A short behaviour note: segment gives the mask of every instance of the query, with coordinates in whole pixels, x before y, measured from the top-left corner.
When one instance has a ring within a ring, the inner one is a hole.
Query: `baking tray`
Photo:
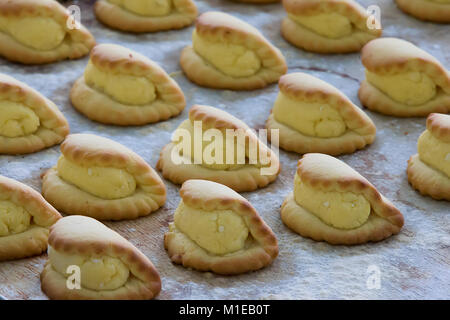
[[[232,277],[194,271],[172,264],[163,247],[163,237],[179,200],[179,187],[164,179],[169,192],[165,206],[149,216],[135,220],[105,223],[134,244],[150,258],[160,273],[162,280],[162,290],[158,299],[446,299],[450,298],[450,203],[421,196],[408,185],[406,174],[407,159],[416,152],[416,140],[425,127],[425,118],[400,119],[381,115],[365,110],[374,121],[378,129],[376,142],[362,151],[339,157],[366,177],[401,210],[405,217],[405,225],[400,234],[381,242],[355,246],[334,246],[300,237],[282,224],[279,211],[283,198],[292,190],[294,173],[299,155],[280,150],[282,171],[275,183],[257,191],[243,194],[255,207],[275,233],[279,241],[280,253],[272,265],[260,271]],[[221,108],[239,118],[255,129],[263,128],[277,94],[277,86],[273,85],[261,90],[237,92],[201,88],[188,81],[182,73],[178,62],[181,49],[189,43],[193,27],[182,30],[140,35],[127,34],[107,29],[95,19],[92,9],[94,1],[66,1],[65,5],[76,4],[80,6],[82,21],[94,35],[98,43],[117,43],[137,51],[157,62],[178,82],[187,97],[187,107],[181,115],[168,121],[139,127],[119,127],[103,125],[91,121],[75,111],[69,102],[69,91],[74,81],[82,74],[89,58],[40,66],[23,66],[0,59],[0,72],[11,75],[35,88],[57,104],[68,119],[72,133],[87,132],[109,137],[133,149],[154,167],[162,147],[169,142],[172,131],[187,117],[190,106],[194,104],[204,104]],[[359,54],[323,55],[308,53],[292,47],[280,35],[280,24],[284,14],[281,4],[251,5],[222,0],[195,0],[201,12],[217,10],[232,14],[257,27],[286,57],[290,72],[303,71],[327,81],[341,90],[356,104],[360,105],[357,95],[359,82],[365,77]],[[391,0],[361,1],[364,7],[375,4],[380,7],[385,36],[394,36],[408,40],[429,52],[450,69],[450,26],[421,22],[402,13]],[[46,299],[40,288],[39,275],[47,258],[43,255],[32,258],[0,263],[0,294],[9,299]],[[59,153],[59,146],[36,153],[22,156],[0,156],[0,174],[19,180],[40,191],[41,186],[40,175],[56,163]],[[379,276],[379,286],[370,281]]]

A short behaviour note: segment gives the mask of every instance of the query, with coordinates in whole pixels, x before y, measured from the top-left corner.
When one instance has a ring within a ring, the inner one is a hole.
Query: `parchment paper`
[[[106,224],[126,237],[151,259],[161,274],[163,287],[158,299],[351,299],[413,299],[417,298],[434,299],[450,298],[450,203],[421,196],[408,185],[406,174],[407,159],[416,152],[416,140],[425,127],[425,118],[401,119],[381,115],[365,110],[374,121],[378,130],[376,142],[367,149],[340,158],[365,176],[403,212],[406,223],[400,234],[379,243],[354,246],[334,246],[302,238],[283,225],[279,215],[279,209],[284,197],[290,192],[299,155],[280,151],[282,171],[276,182],[261,190],[243,194],[256,208],[275,233],[279,241],[280,253],[273,265],[260,271],[238,276],[229,277],[197,272],[172,264],[163,247],[163,237],[179,200],[178,187],[167,181],[168,199],[164,207],[150,216],[130,221],[110,222]],[[257,129],[262,128],[277,95],[277,86],[273,85],[265,89],[247,92],[237,92],[205,89],[190,83],[181,72],[178,62],[181,49],[189,43],[193,27],[176,31],[139,35],[127,34],[107,29],[96,20],[92,11],[93,1],[68,2],[80,5],[82,21],[96,37],[98,43],[117,43],[142,53],[158,63],[176,79],[187,97],[187,108],[180,116],[165,122],[139,127],[123,128],[98,124],[89,120],[74,110],[69,102],[69,91],[74,81],[82,74],[89,58],[40,66],[23,66],[0,59],[0,71],[27,83],[55,102],[65,115],[70,123],[72,133],[87,132],[109,137],[133,149],[154,167],[161,149],[169,141],[171,132],[186,118],[191,105],[195,103],[219,107],[244,120],[248,125]],[[224,0],[195,0],[201,12],[218,10],[230,13],[254,25],[275,45],[282,50],[288,62],[289,72],[304,71],[325,80],[342,90],[355,103],[360,106],[357,94],[359,83],[364,77],[359,54],[335,55],[321,55],[304,52],[288,44],[280,35],[280,24],[284,14],[281,4],[261,5],[247,5]],[[425,23],[403,14],[391,0],[365,0],[359,2],[366,7],[372,4],[380,5],[384,36],[396,36],[412,42],[434,55],[450,69],[450,26]],[[39,274],[47,257],[43,256],[9,262],[0,262],[0,294],[9,299],[46,299],[40,288]],[[0,156],[0,174],[19,180],[40,191],[41,185],[40,174],[55,164],[59,154],[59,146],[33,154],[22,156]],[[372,268],[379,269],[381,282],[379,289],[369,289],[367,285],[368,277],[375,274]]]

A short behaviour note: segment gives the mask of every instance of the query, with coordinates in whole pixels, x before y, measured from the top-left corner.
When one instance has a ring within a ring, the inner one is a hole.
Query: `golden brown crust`
[[[7,75],[0,73],[0,100],[10,101],[23,104],[30,108],[39,117],[40,123],[39,127],[36,132],[30,135],[12,138],[0,135],[0,154],[22,154],[35,152],[54,145],[60,143],[69,132],[69,126],[67,121],[56,105],[38,92],[27,85]]]
[[[180,190],[180,194],[184,203],[191,207],[209,211],[216,210],[231,210],[243,218],[249,230],[254,242],[249,248],[242,249],[237,252],[225,255],[214,255],[201,248],[172,225],[170,231],[166,233],[164,239],[165,247],[172,261],[176,263],[202,271],[212,271],[219,274],[238,274],[263,268],[272,262],[278,254],[278,247],[277,240],[271,229],[265,223],[250,203],[244,198],[232,190],[223,185],[203,180],[190,180],[185,182]]]
[[[342,117],[346,124],[347,130],[342,136],[330,138],[323,138],[308,136],[303,134],[292,128],[277,121],[272,113],[269,117],[266,123],[269,139],[271,133],[270,129],[279,129],[279,143],[280,147],[288,151],[294,151],[300,153],[305,153],[316,152],[337,155],[344,153],[350,153],[362,148],[374,141],[376,133],[376,127],[370,118],[360,109],[351,102],[341,91],[329,84],[317,78],[304,73],[292,73],[281,77],[279,83],[280,93],[294,100],[318,103],[325,103],[337,110]]]
[[[301,25],[288,17],[285,18],[282,23],[282,34],[285,39],[294,45],[305,50],[320,53],[346,53],[358,51],[369,41],[381,36],[383,29],[369,29],[367,26],[367,20],[369,17],[364,8],[357,3],[351,0],[328,0],[324,1],[306,0],[283,0],[283,5],[287,13],[293,15],[312,15],[324,13],[336,13],[341,15],[347,17],[356,28],[351,35],[335,39],[329,38],[321,35]]]
[[[152,263],[145,255],[129,242],[117,233],[96,220],[81,216],[70,216],[62,219],[50,229],[49,244],[53,249],[66,254],[98,257],[105,256],[119,259],[130,269],[130,277],[125,285],[115,290],[96,291],[85,288],[71,290],[66,287],[66,278],[53,269],[49,260],[41,275],[41,282],[42,290],[52,299],[152,299],[161,291],[161,282],[158,272]]]
[[[437,200],[445,200],[450,201],[450,178],[446,174],[431,167],[421,161],[419,155],[417,154],[409,157],[407,170],[408,180],[413,187],[419,191],[422,195],[429,196]]]
[[[450,6],[447,4],[440,4],[436,2],[420,0],[396,0],[397,6],[404,12],[424,21],[429,21],[441,23],[450,23]]]
[[[183,162],[181,156],[172,151],[175,147],[175,143],[171,142],[162,149],[156,168],[162,172],[163,177],[177,184],[181,184],[187,180],[192,179],[199,179],[208,180],[223,184],[238,192],[252,191],[267,185],[275,180],[280,171],[280,165],[278,157],[274,152],[258,139],[256,135],[251,131],[246,131],[250,128],[243,122],[224,111],[212,107],[199,105],[195,105],[190,109],[189,116],[190,121],[201,121],[204,129],[216,128],[220,130],[229,129],[242,129],[247,132],[245,143],[246,147],[250,145],[249,141],[252,140],[254,145],[258,145],[258,157],[262,154],[268,154],[270,158],[270,165],[275,169],[275,173],[265,175],[261,174],[261,168],[251,165],[245,165],[241,168],[234,170],[217,170],[201,166],[201,164],[187,163]],[[174,159],[174,157],[179,157],[179,159]]]
[[[137,188],[134,194],[124,198],[108,200],[93,195],[65,181],[59,177],[55,167],[48,170],[43,177],[42,193],[49,202],[66,214],[81,214],[103,220],[114,220],[131,219],[150,214],[164,204],[166,199],[166,187],[155,171],[138,155],[124,146],[111,140],[90,134],[74,134],[67,137],[61,147],[61,151],[65,158],[73,162],[87,166],[110,167],[125,170],[133,176],[136,181]]]
[[[107,94],[88,85],[85,81],[84,76],[80,77],[75,83],[71,90],[70,96],[73,106],[79,111],[91,119],[102,123],[118,125],[141,125],[166,120],[181,113],[186,104],[184,94],[176,82],[156,63],[144,56],[127,48],[118,45],[108,44],[102,44],[96,46],[91,53],[91,60],[94,65],[102,70],[104,70],[141,77],[145,77],[155,86],[157,94],[156,100],[144,105],[130,105],[124,104],[116,100]]]
[[[286,225],[302,235],[321,241],[323,240],[335,244],[358,244],[370,241],[378,241],[390,236],[399,232],[403,225],[404,219],[400,211],[373,186],[370,182],[349,166],[335,158],[324,154],[312,153],[303,156],[298,162],[297,174],[303,182],[316,189],[327,192],[331,191],[346,192],[362,195],[370,203],[373,217],[360,227],[345,231],[330,226],[302,207],[297,203],[291,194],[286,198],[281,210],[282,218]]]
[[[180,62],[182,68],[189,79],[199,85],[212,88],[236,90],[251,90],[264,87],[271,83],[278,81],[279,77],[287,72],[286,62],[280,50],[275,47],[254,27],[230,15],[219,12],[207,12],[198,17],[196,23],[196,30],[197,34],[206,39],[213,41],[223,41],[234,44],[244,46],[253,51],[257,54],[261,61],[262,65],[260,70],[254,75],[246,77],[233,77],[225,74],[208,63],[190,46],[185,47],[181,53]]]
[[[45,251],[47,247],[48,228],[62,217],[39,193],[30,187],[14,180],[0,175],[0,200],[6,201],[10,201],[16,205],[25,209],[32,217],[32,221],[29,229],[21,233],[0,237],[0,261],[14,259],[22,258],[39,254]]]
[[[198,13],[195,3],[191,0],[173,0],[173,11],[167,16],[153,17],[141,16],[120,7],[105,0],[98,0],[94,7],[95,14],[100,21],[111,28],[123,31],[139,33],[146,32],[153,32],[176,29],[180,29],[191,25],[194,21]]]
[[[450,115],[441,114],[437,113],[433,113],[428,116],[426,124],[428,130],[438,139],[445,142],[450,143]]]
[[[31,48],[17,41],[10,35],[0,31],[0,54],[10,60],[26,64],[42,64],[49,63],[65,59],[76,59],[86,55],[95,44],[95,39],[87,29],[81,25],[77,28],[70,29],[67,22],[70,17],[69,11],[56,1],[48,0],[5,0],[0,2],[0,15],[9,17],[13,16],[16,17],[41,16],[50,17],[61,25],[66,32],[66,39],[56,49],[43,51]]]
[[[238,2],[246,3],[257,4],[266,4],[280,2],[280,0],[233,0],[231,1]]]

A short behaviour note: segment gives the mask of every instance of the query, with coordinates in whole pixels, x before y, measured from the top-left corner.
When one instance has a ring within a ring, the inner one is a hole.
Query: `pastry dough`
[[[361,84],[359,91],[359,97],[364,106],[370,109],[384,114],[402,117],[426,116],[432,112],[447,113],[450,109],[450,74],[436,58],[407,41],[395,38],[382,38],[370,42],[362,49],[362,62],[366,69],[366,78]]]
[[[256,190],[267,185],[275,180],[280,170],[279,160],[276,154],[269,149],[249,128],[246,124],[224,111],[208,106],[194,105],[189,112],[189,118],[180,124],[173,135],[172,142],[165,146],[161,152],[157,167],[162,173],[165,178],[177,184],[181,184],[190,179],[202,179],[214,181],[225,185],[239,192]],[[185,138],[190,146],[189,150],[182,150],[186,143]],[[195,157],[197,145],[201,148],[199,156]],[[238,138],[236,139],[226,133],[227,129]],[[209,134],[220,134],[217,145],[215,136]]]
[[[192,36],[193,44],[183,49],[180,60],[181,66],[188,78],[199,85],[213,88],[237,90],[250,90],[264,87],[271,83],[278,81],[279,77],[287,72],[287,68],[285,60],[281,52],[271,44],[264,37],[257,29],[230,15],[219,12],[208,12],[203,14],[197,19],[196,26]]]
[[[54,145],[60,143],[69,132],[69,127],[68,122],[55,104],[27,85],[7,75],[0,73],[0,154],[22,154],[35,152]]]
[[[368,22],[369,16],[364,8],[353,0],[283,0],[283,5],[288,15],[282,22],[282,34],[285,39],[292,44],[298,47],[309,51],[321,53],[346,53],[359,51],[365,44],[371,40],[381,36],[382,32],[381,27],[377,28],[369,29]]]
[[[371,241],[379,241],[399,232],[403,225],[403,216],[391,202],[378,192],[376,188],[356,171],[341,161],[328,155],[316,153],[305,154],[299,162],[294,181],[294,191],[286,197],[282,205],[281,212],[282,221],[291,229],[302,236],[311,238],[317,241],[325,241],[332,244],[344,244],[348,245],[365,243]]]
[[[69,216],[60,220],[50,229],[48,259],[41,274],[41,286],[44,293],[51,299],[79,300],[94,299],[98,300],[139,299],[151,299],[158,295],[161,289],[161,282],[159,274],[152,263],[145,255],[129,242],[117,233],[94,219],[82,216]],[[69,277],[75,274],[74,267],[78,267],[80,276],[79,289],[70,287],[67,283],[76,285]]]
[[[396,0],[397,6],[404,12],[422,20],[443,23],[450,23],[450,0]]]
[[[70,19],[73,19],[65,8],[56,1],[52,0],[2,0],[0,3],[0,54],[10,60],[26,64],[41,64],[53,62],[65,59],[75,59],[86,55],[95,44],[95,39],[84,26],[80,24],[76,27],[71,27]]]
[[[38,255],[47,250],[48,231],[49,227],[62,217],[39,193],[30,187],[14,180],[0,175],[0,261],[23,258],[35,255]]]
[[[202,271],[210,271],[220,274],[238,274],[263,268],[272,262],[278,254],[277,240],[274,234],[247,200],[226,186],[211,181],[199,180],[189,180],[184,183],[180,191],[181,201],[174,215],[174,222],[169,224],[169,230],[164,237],[165,247],[171,259],[175,263]]]
[[[118,45],[110,44],[102,44],[96,46],[91,53],[91,57],[83,76],[76,81],[71,91],[71,100],[74,107],[89,118],[102,123],[120,125],[141,125],[168,119],[179,114],[185,107],[185,96],[177,84],[159,65],[142,55],[138,53]]]
[[[300,153],[319,152],[334,155],[345,153],[351,153],[366,146],[374,141],[376,133],[376,129],[371,119],[360,109],[356,106],[338,89],[319,79],[304,73],[292,73],[281,77],[279,84],[280,91],[271,114],[266,123],[269,137],[272,129],[278,129],[280,147],[285,150]]]
[[[197,16],[198,13],[197,8],[193,0],[98,0],[95,5],[94,9],[97,17],[101,22],[114,29],[130,32],[153,32],[167,30],[184,28],[192,24]]]
[[[427,128],[418,139],[418,154],[413,155],[409,160],[407,172],[409,181],[414,188],[418,190],[424,195],[428,195],[435,199],[439,200],[444,199],[450,201],[450,115],[438,114],[434,113],[429,115],[427,119]]]
[[[76,214],[89,216],[101,220],[114,220],[131,219],[147,215],[156,210],[165,203],[166,195],[165,185],[153,169],[138,155],[124,146],[106,138],[90,134],[73,134],[68,136],[61,146],[62,154],[56,166],[48,170],[43,176],[42,192],[45,198],[58,209],[67,214]]]

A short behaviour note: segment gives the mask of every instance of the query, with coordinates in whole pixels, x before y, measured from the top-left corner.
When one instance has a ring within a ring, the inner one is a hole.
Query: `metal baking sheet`
[[[282,171],[276,182],[261,190],[243,194],[256,208],[275,233],[279,241],[280,254],[271,266],[256,272],[230,277],[197,272],[172,264],[163,247],[163,237],[179,200],[178,187],[167,181],[168,199],[164,207],[150,216],[130,221],[106,223],[134,244],[152,260],[161,275],[163,287],[159,299],[417,299],[450,299],[450,203],[421,196],[408,185],[405,171],[408,158],[416,152],[416,140],[425,127],[425,118],[400,119],[381,115],[365,110],[374,121],[378,129],[377,139],[373,145],[364,150],[340,158],[365,176],[403,212],[406,223],[401,233],[382,242],[356,246],[334,246],[302,238],[284,226],[279,218],[279,209],[284,197],[292,190],[294,172],[299,155],[280,151]],[[70,122],[71,133],[88,132],[109,137],[133,149],[154,167],[161,149],[169,141],[171,133],[187,116],[190,106],[195,103],[216,106],[246,121],[249,126],[258,129],[263,127],[277,93],[277,86],[273,85],[262,90],[239,92],[205,89],[192,84],[182,73],[178,61],[181,49],[189,43],[193,26],[183,30],[140,35],[121,33],[107,29],[96,20],[92,11],[93,1],[67,1],[67,5],[75,3],[81,7],[82,22],[89,28],[99,43],[117,43],[142,53],[158,63],[176,79],[187,97],[187,107],[181,115],[168,121],[140,127],[118,127],[102,125],[88,120],[72,108],[69,99],[69,91],[74,81],[82,74],[88,58],[39,66],[23,66],[0,59],[0,71],[13,76],[37,89],[57,104]],[[304,52],[293,47],[280,36],[280,24],[284,14],[281,4],[251,5],[222,0],[195,0],[201,12],[219,10],[235,15],[255,26],[282,51],[288,62],[289,72],[306,72],[325,80],[342,90],[355,104],[360,105],[357,95],[358,86],[364,75],[359,54],[335,55],[321,55]],[[360,0],[364,7],[375,4],[380,7],[385,36],[399,37],[414,43],[437,57],[446,67],[450,68],[450,26],[421,22],[400,12],[391,0]],[[39,276],[47,256],[43,256],[0,263],[0,294],[9,299],[46,299],[40,288]],[[41,185],[40,174],[55,164],[59,154],[59,146],[33,154],[22,156],[0,156],[0,174],[19,180],[40,191]],[[379,276],[379,286],[370,281]]]

